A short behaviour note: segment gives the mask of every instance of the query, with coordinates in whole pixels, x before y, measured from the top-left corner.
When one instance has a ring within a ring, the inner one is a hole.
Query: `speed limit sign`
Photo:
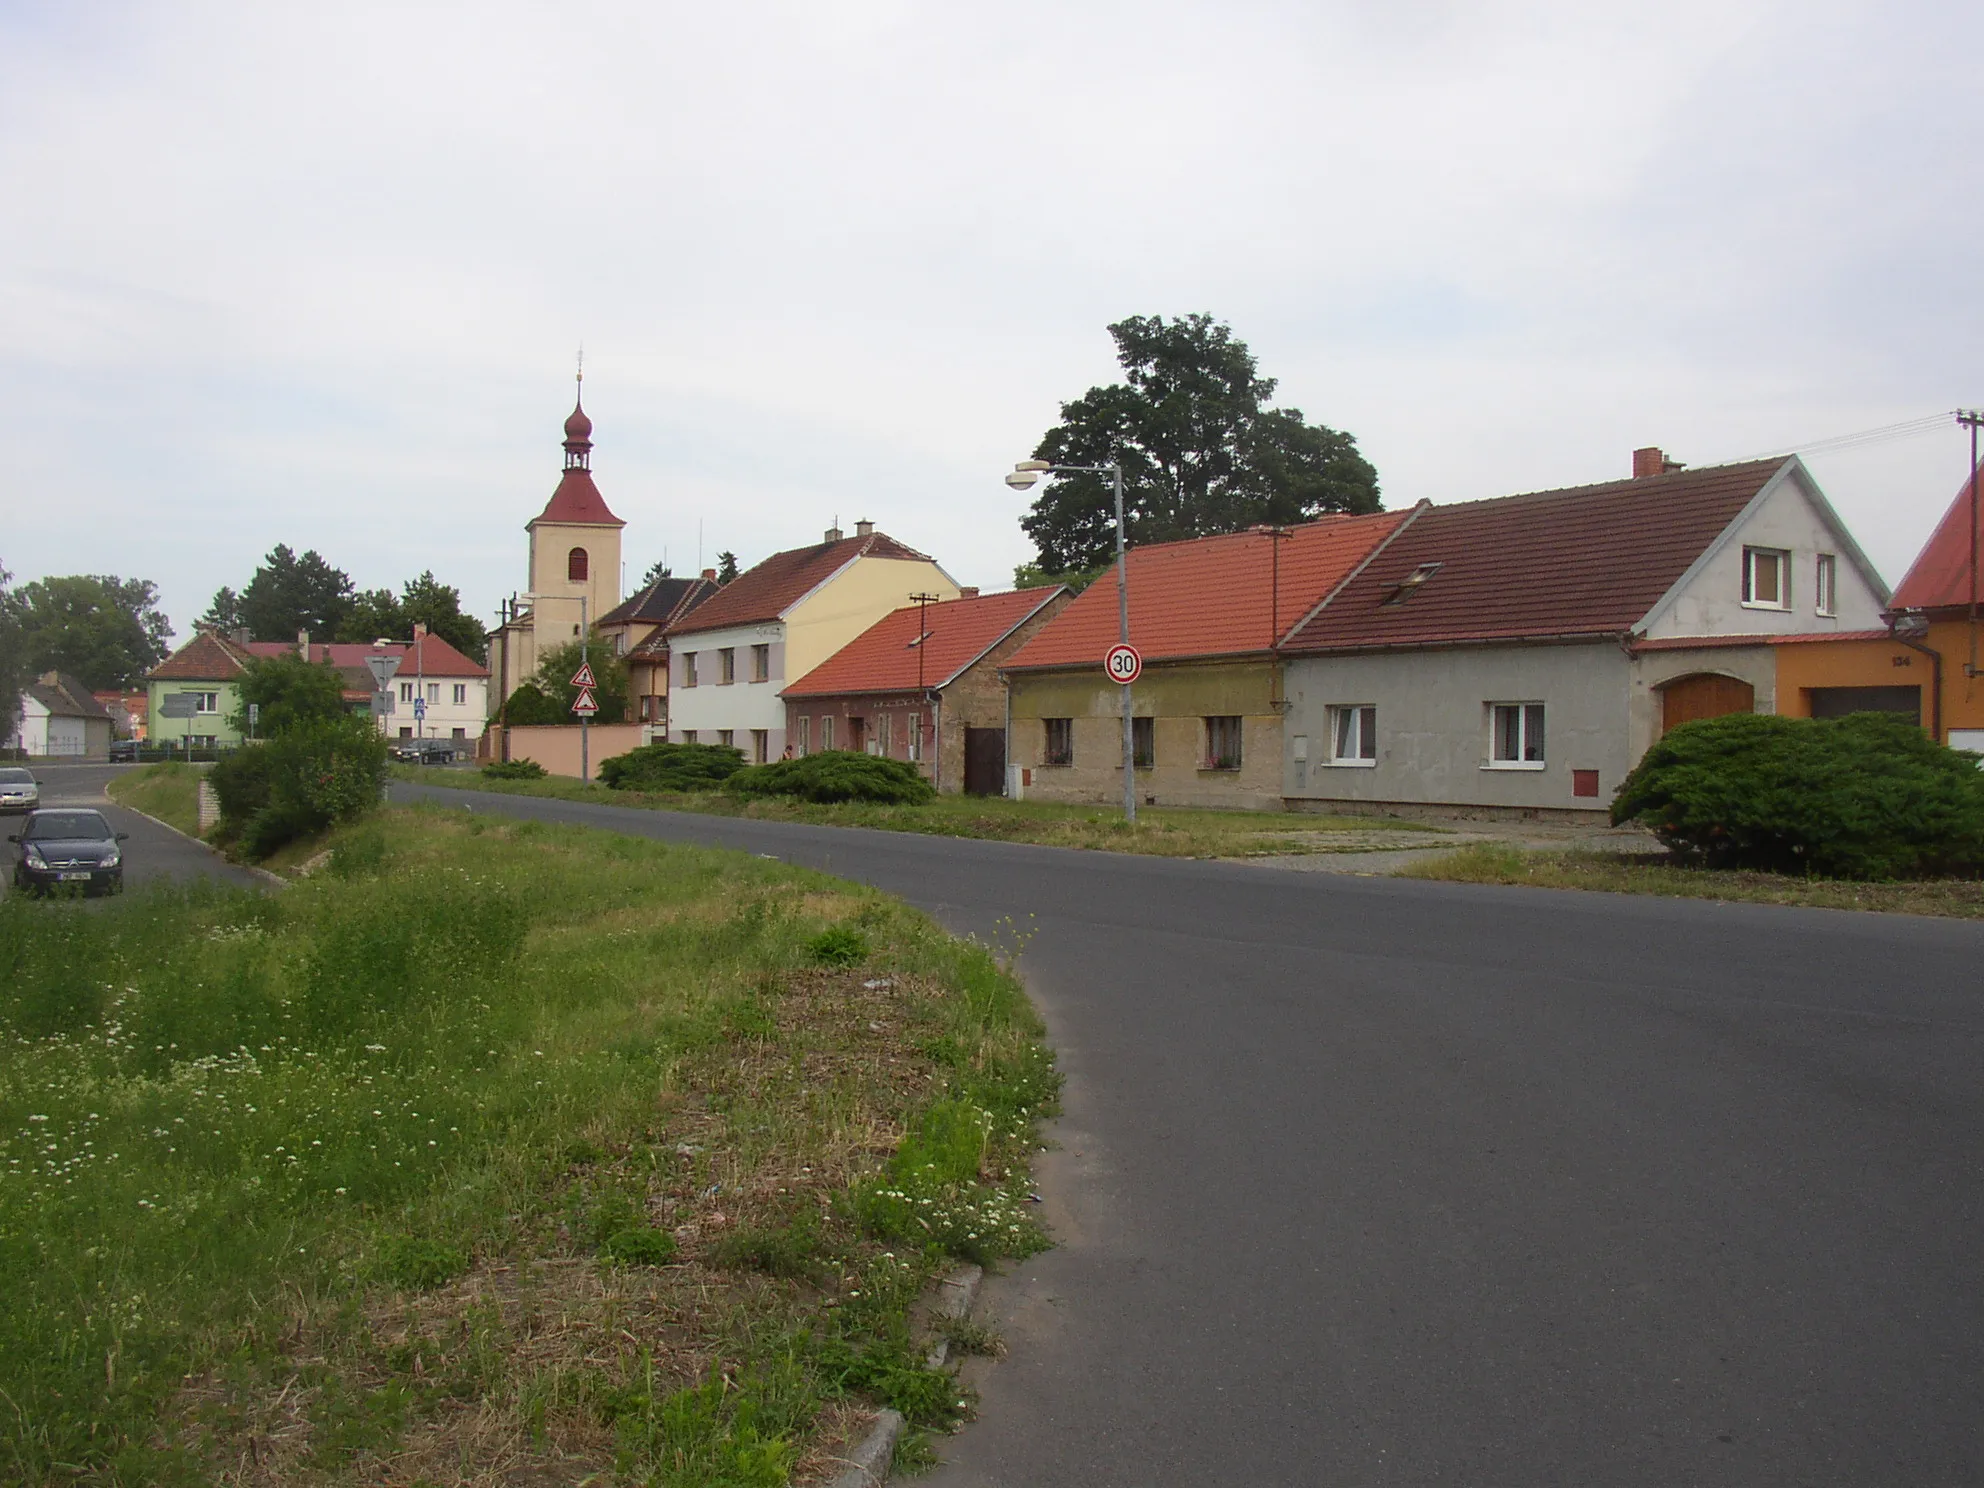
[[[1142,664],[1140,653],[1132,646],[1126,643],[1119,643],[1109,650],[1105,658],[1105,668],[1111,680],[1126,686],[1135,682],[1140,675]]]

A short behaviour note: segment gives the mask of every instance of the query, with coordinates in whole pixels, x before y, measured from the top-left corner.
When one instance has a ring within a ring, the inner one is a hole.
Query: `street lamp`
[[[1035,459],[1018,462],[1005,480],[1009,487],[1021,491],[1030,489],[1043,475],[1080,473],[1105,474],[1111,478],[1114,496],[1117,558],[1116,568],[1119,603],[1119,640],[1126,647],[1130,642],[1123,480],[1121,464],[1117,462],[1096,466],[1059,465],[1048,461]],[[1137,820],[1131,684],[1121,684],[1121,703],[1125,818],[1132,824]]]

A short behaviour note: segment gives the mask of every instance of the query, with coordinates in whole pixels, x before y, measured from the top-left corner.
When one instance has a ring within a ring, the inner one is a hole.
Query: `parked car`
[[[421,763],[433,765],[454,763],[461,753],[472,747],[463,741],[437,738],[409,739],[404,738],[393,741],[390,751],[393,758],[405,763]]]
[[[35,776],[26,768],[0,766],[0,814],[22,813],[34,810],[39,805],[39,786]]]
[[[139,761],[142,742],[136,739],[117,739],[110,743],[108,757],[111,763]]]
[[[7,840],[19,844],[19,856],[12,876],[16,889],[45,892],[57,889],[75,889],[87,892],[118,893],[123,887],[122,843],[128,834],[115,832],[101,813],[92,809],[44,808],[29,812],[22,830]]]

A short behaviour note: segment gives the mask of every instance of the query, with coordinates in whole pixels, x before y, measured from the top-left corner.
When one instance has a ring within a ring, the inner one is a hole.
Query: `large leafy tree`
[[[273,657],[255,659],[246,665],[237,683],[242,709],[229,720],[231,726],[245,735],[250,732],[246,705],[257,704],[260,713],[254,732],[261,737],[276,737],[307,724],[341,720],[351,712],[344,698],[344,680],[339,672],[327,664],[309,662],[292,652]]]
[[[1059,464],[1097,466],[1121,462],[1130,542],[1161,542],[1241,530],[1257,523],[1294,523],[1334,512],[1369,512],[1380,507],[1377,472],[1357,450],[1355,436],[1308,422],[1299,409],[1269,407],[1276,380],[1260,376],[1249,348],[1209,314],[1175,318],[1134,316],[1108,327],[1126,378],[1062,405],[1060,422],[1043,436],[1033,456]],[[1096,568],[1112,559],[1115,539],[1113,494],[1108,477],[1082,474],[1052,477],[1021,525],[1037,547],[1039,570],[1056,575]]]
[[[462,612],[458,588],[440,583],[430,570],[404,584],[401,598],[410,636],[412,623],[425,624],[430,632],[478,662],[485,660],[486,632],[478,620]]]
[[[399,598],[391,589],[383,587],[358,592],[353,596],[352,608],[338,637],[342,641],[368,644],[377,640],[402,641],[411,635],[411,627]]]
[[[239,618],[257,641],[294,641],[299,631],[308,631],[314,639],[329,640],[342,634],[353,609],[354,591],[349,575],[333,567],[312,549],[298,556],[288,546],[279,544],[271,550],[239,597]]]
[[[157,588],[149,581],[106,575],[76,575],[43,579],[21,586],[14,597],[23,663],[30,676],[53,670],[71,673],[93,689],[132,687],[168,653],[171,624],[158,608]]]
[[[21,689],[28,676],[22,648],[17,604],[8,587],[12,575],[0,564],[0,741],[10,737],[18,725]]]
[[[597,683],[593,691],[600,710],[593,721],[599,723],[619,723],[627,717],[629,680],[624,660],[613,654],[611,644],[594,631],[582,654],[581,640],[575,638],[541,655],[533,680],[537,689],[554,704],[553,717],[544,720],[575,724],[580,720],[569,711],[578,693],[568,680],[578,673],[582,659],[590,666]]]

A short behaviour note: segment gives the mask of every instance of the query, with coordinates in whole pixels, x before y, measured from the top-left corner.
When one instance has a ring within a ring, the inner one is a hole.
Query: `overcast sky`
[[[19,579],[84,570],[154,578],[182,635],[219,584],[241,584],[273,543],[316,548],[368,588],[431,568],[483,615],[526,581],[523,527],[555,486],[575,348],[583,341],[598,483],[623,520],[630,578],[665,552],[679,573],[730,548],[747,564],[863,516],[935,556],[962,582],[1001,587],[1030,552],[1003,476],[1074,396],[1116,374],[1105,324],[1129,314],[1214,313],[1250,344],[1285,403],[1358,437],[1394,507],[1622,477],[1636,445],[1709,464],[1979,403],[1980,108],[1974,81],[1984,6],[1672,0],[1659,6],[1145,0],[964,6],[849,0],[780,4],[92,4],[0,3],[0,559]],[[1811,463],[1888,582],[1896,581],[1967,472],[1966,444],[1952,426]]]

